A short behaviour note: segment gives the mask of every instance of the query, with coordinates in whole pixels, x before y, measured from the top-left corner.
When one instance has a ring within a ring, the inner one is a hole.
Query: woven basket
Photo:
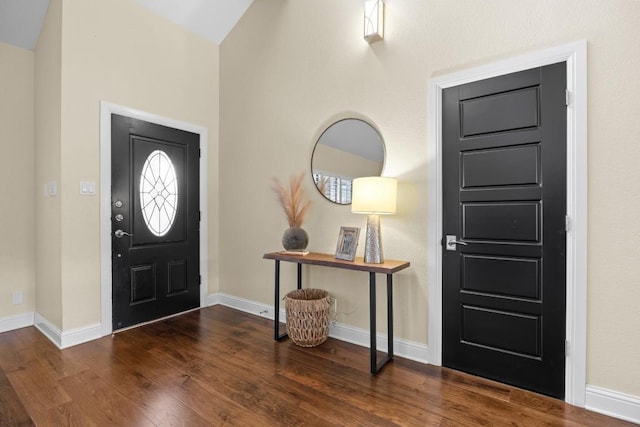
[[[315,347],[326,341],[329,331],[329,315],[330,307],[329,296],[326,291],[318,289],[299,289],[290,292],[285,296],[286,318],[286,322],[288,335],[296,345],[304,347]]]

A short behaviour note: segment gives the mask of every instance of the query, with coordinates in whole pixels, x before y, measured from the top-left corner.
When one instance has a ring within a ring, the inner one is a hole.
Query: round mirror
[[[329,126],[321,135],[315,145],[312,156],[311,165],[313,179],[317,188],[323,196],[334,203],[346,205],[351,204],[351,183],[354,178],[366,176],[380,176],[384,165],[385,151],[383,139],[376,129],[364,120],[352,118],[347,118],[336,122]]]

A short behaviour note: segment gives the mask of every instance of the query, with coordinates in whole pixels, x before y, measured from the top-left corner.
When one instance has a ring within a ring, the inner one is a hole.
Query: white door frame
[[[565,388],[565,400],[572,405],[584,407],[586,390],[586,313],[587,289],[587,41],[580,41],[569,44],[528,54],[434,78],[429,81],[428,107],[428,166],[429,192],[428,231],[429,239],[428,276],[429,280],[428,295],[428,343],[430,363],[440,366],[442,362],[442,138],[442,89],[475,81],[560,62],[567,62],[568,105],[567,110],[567,204],[568,224],[566,256],[566,334],[567,346]]]
[[[111,248],[111,114],[116,114],[198,134],[200,138],[199,192],[201,217],[200,228],[199,266],[201,278],[200,291],[200,307],[205,307],[208,289],[208,270],[207,261],[208,257],[207,232],[208,215],[207,206],[207,162],[208,132],[207,128],[106,102],[101,100],[100,105],[100,240],[101,266],[101,324],[102,336],[112,334],[112,271]]]

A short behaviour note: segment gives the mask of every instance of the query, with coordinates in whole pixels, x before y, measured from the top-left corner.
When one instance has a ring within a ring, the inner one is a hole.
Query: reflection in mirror
[[[375,128],[365,121],[358,119],[349,118],[335,122],[324,131],[316,143],[312,156],[311,166],[313,178],[317,188],[323,196],[334,203],[347,205],[351,203],[351,183],[354,178],[366,176],[379,176],[383,170],[385,150],[382,138]]]

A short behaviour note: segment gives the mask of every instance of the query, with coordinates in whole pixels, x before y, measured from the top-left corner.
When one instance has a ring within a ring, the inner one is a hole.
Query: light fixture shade
[[[354,179],[352,183],[352,200],[351,211],[354,213],[371,214],[394,214],[396,210],[397,179],[388,177],[364,177]]]
[[[372,43],[383,40],[384,34],[384,4],[383,0],[364,0],[364,37],[367,42]]]

